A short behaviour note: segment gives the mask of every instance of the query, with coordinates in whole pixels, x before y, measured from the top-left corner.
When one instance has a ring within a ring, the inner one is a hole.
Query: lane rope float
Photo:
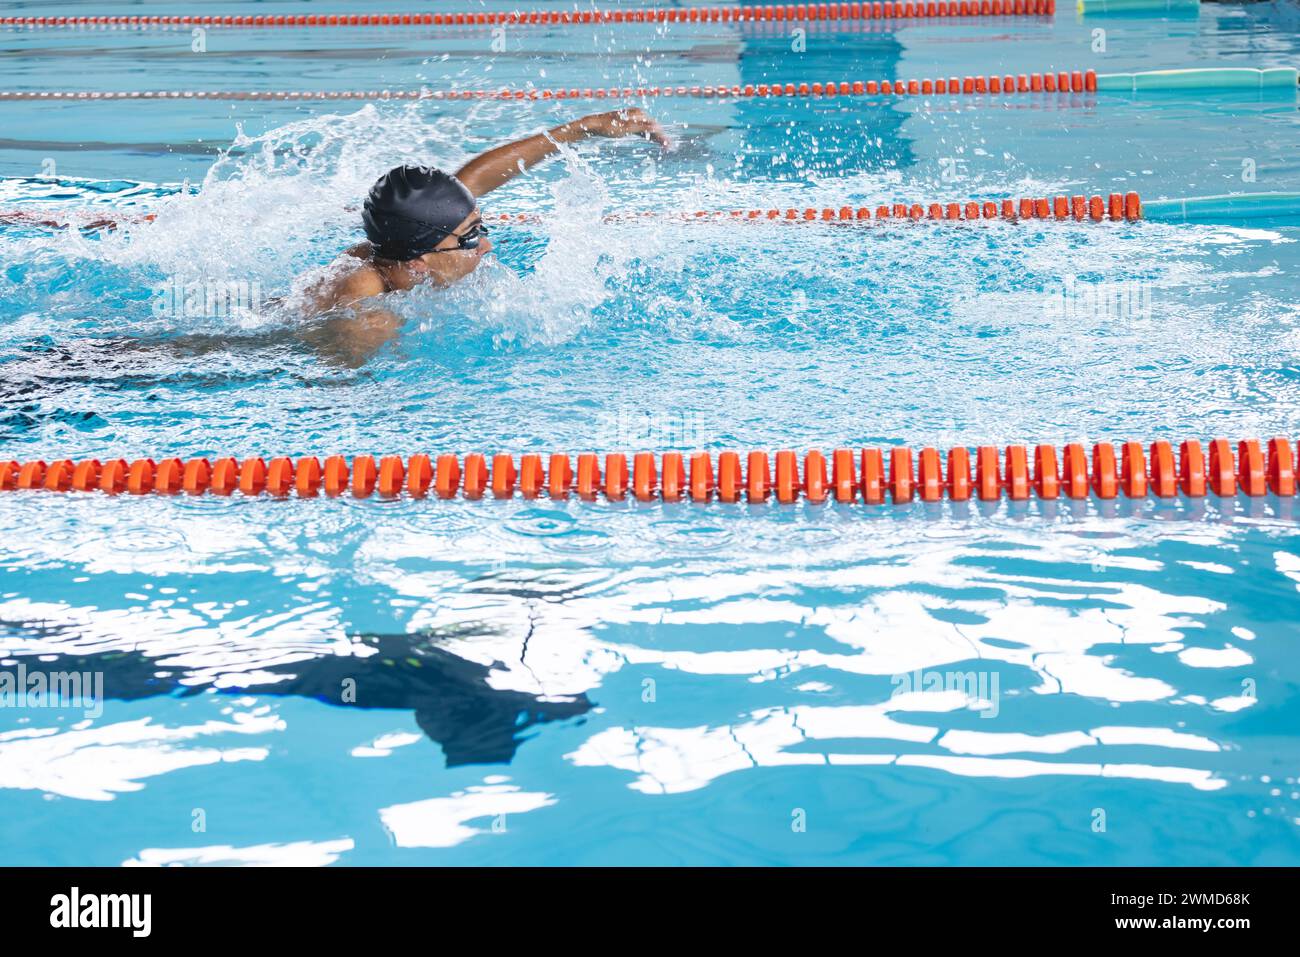
[[[633,223],[650,221],[857,224],[887,222],[961,221],[1056,222],[1146,221],[1176,223],[1230,221],[1246,219],[1300,217],[1300,193],[1254,193],[1148,201],[1131,192],[1101,194],[955,202],[897,202],[888,204],[769,208],[668,213],[654,211],[609,213],[600,218],[606,223]],[[156,213],[115,216],[84,210],[71,214],[12,210],[0,212],[0,224],[91,230],[155,221]],[[543,224],[548,217],[534,213],[487,213],[483,218],[490,224]]]
[[[1300,77],[1295,67],[1263,69],[1225,68],[1109,74],[1088,70],[901,80],[868,80],[757,84],[652,86],[596,88],[516,88],[448,90],[286,91],[176,90],[119,91],[0,91],[0,101],[132,101],[139,100],[286,101],[481,100],[524,101],[669,98],[678,97],[719,99],[740,98],[986,95],[1117,92],[1137,93],[1162,90],[1237,91],[1295,91]]]
[[[1144,218],[1142,202],[1138,192],[1107,195],[1082,195],[958,202],[918,202],[830,207],[782,208],[685,212],[668,215],[654,212],[613,213],[602,218],[608,222],[631,222],[666,218],[685,221],[718,221],[860,223],[872,221],[927,220],[962,221],[991,220],[1019,221],[1030,220],[1065,221],[1135,221]],[[498,213],[483,217],[490,223],[526,223],[543,221],[537,214]]]
[[[40,212],[18,209],[16,210],[0,211],[0,222],[7,225],[34,226],[53,229],[76,228],[83,230],[94,230],[104,228],[112,230],[122,226],[142,222],[150,222],[157,218],[155,213],[131,215],[114,212],[102,213],[85,209],[73,211],[69,213]]]
[[[1300,216],[1300,193],[1260,193],[1213,196],[1154,201],[1145,205],[1143,217],[1150,220],[1165,222],[1211,222],[1240,219],[1267,218],[1292,218]]]
[[[641,24],[753,23],[852,20],[947,19],[982,17],[1051,16],[1055,14],[1055,0],[954,0],[935,2],[909,2],[802,3],[798,4],[712,6],[560,11],[548,10],[408,14],[188,15],[154,15],[16,16],[0,17],[0,26],[35,28],[84,27],[291,27],[495,26]]]
[[[1077,10],[1082,15],[1096,14],[1169,14],[1193,17],[1198,15],[1201,0],[1077,0]]]
[[[1031,74],[927,80],[812,82],[792,83],[592,88],[549,88],[436,90],[304,91],[158,90],[154,91],[0,91],[0,101],[107,101],[146,100],[291,101],[376,100],[494,100],[517,101],[666,98],[671,97],[714,98],[882,96],[1048,92],[1096,92],[1096,73],[1072,73]]]
[[[874,505],[967,500],[1155,499],[1278,495],[1286,499],[1296,496],[1296,448],[1279,436],[1268,441],[1188,440],[1175,445],[1167,441],[1081,444],[994,447],[923,448],[916,456],[909,447],[811,450],[801,460],[793,450],[707,453],[578,454],[561,453],[436,455],[275,458],[112,459],[0,461],[0,490],[131,494],[246,496],[463,498],[586,499],[790,504],[800,500]]]
[[[63,101],[72,100],[294,100],[317,101],[344,100],[574,100],[662,98],[672,97],[715,98],[960,95],[1027,93],[1071,93],[1096,92],[1099,78],[1094,70],[905,80],[869,80],[785,83],[654,86],[597,88],[532,88],[512,89],[324,91],[209,91],[198,90],[120,91],[0,91],[0,100],[26,101],[35,100]]]
[[[956,202],[896,202],[871,206],[857,204],[834,207],[796,207],[664,213],[654,211],[609,213],[601,217],[604,223],[632,223],[658,219],[685,222],[715,222],[854,223],[937,220],[952,221],[1000,220],[1011,221],[1135,221],[1145,218],[1140,194],[1131,192],[1089,196],[1081,195]],[[138,214],[117,219],[97,212],[80,211],[73,216],[21,210],[0,211],[0,222],[49,228],[112,229],[129,224],[154,221],[156,214]],[[533,213],[488,213],[482,218],[490,224],[542,223],[547,217]],[[1171,219],[1178,209],[1194,208],[1199,199],[1166,202]],[[1208,198],[1230,200],[1236,197]],[[1177,208],[1168,203],[1182,203]]]
[[[1097,87],[1099,91],[1137,93],[1151,91],[1207,90],[1231,91],[1295,90],[1297,86],[1297,71],[1296,67],[1252,68],[1201,68],[1102,74],[1098,76]]]

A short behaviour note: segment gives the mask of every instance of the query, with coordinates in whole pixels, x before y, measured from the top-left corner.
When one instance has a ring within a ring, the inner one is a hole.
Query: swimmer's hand
[[[599,136],[613,138],[619,138],[629,136],[640,136],[667,148],[672,144],[660,124],[641,109],[633,107],[604,113],[588,115],[570,124],[588,136]]]
[[[558,151],[562,144],[575,143],[594,136],[611,137],[640,136],[668,149],[673,145],[659,124],[639,108],[628,108],[599,114],[593,114],[526,138],[499,146],[471,159],[457,171],[456,176],[477,198],[499,187]]]

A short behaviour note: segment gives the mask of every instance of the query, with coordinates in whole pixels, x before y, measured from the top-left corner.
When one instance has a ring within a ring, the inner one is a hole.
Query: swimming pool
[[[102,675],[103,707],[0,707],[0,843],[9,864],[308,863],[1300,864],[1297,621],[1300,562],[1294,501],[1274,496],[883,504],[524,500],[143,496],[0,492],[0,655],[8,672]],[[1297,435],[1297,221],[840,224],[684,221],[665,213],[1138,192],[1144,200],[1300,188],[1295,94],[965,97],[658,97],[644,104],[680,142],[672,153],[629,141],[586,146],[488,197],[484,210],[533,217],[493,228],[496,261],[455,289],[407,296],[401,337],[362,362],[315,348],[288,307],[266,306],[360,235],[356,206],[377,174],[406,159],[452,166],[494,144],[605,106],[556,100],[3,102],[0,209],[39,218],[115,216],[123,228],[82,234],[11,217],[0,229],[0,458],[9,459],[765,450],[1290,437]],[[824,24],[645,24],[209,30],[200,40],[187,29],[5,29],[4,90],[382,90],[791,83],[1024,72],[1296,65],[1300,12],[1294,4],[1206,5],[1192,17],[1015,17]],[[220,316],[167,298],[196,284],[250,294]],[[302,13],[305,3],[202,3],[200,13]],[[327,2],[311,12],[419,11],[420,4]],[[92,13],[177,13],[176,4],[96,3]]]

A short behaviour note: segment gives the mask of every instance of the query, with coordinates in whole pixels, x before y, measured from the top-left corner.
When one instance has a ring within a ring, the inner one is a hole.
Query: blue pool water
[[[102,675],[103,708],[0,707],[0,864],[311,863],[1300,864],[1300,528],[1296,502],[1267,499],[877,507],[154,498],[5,493],[0,500],[0,660],[8,671]],[[685,450],[1298,436],[1300,223],[845,227],[601,221],[602,212],[860,204],[1138,190],[1145,199],[1300,188],[1295,96],[650,101],[679,144],[672,153],[634,142],[590,144],[486,198],[485,211],[543,213],[542,223],[495,228],[496,258],[464,285],[391,303],[408,320],[398,339],[364,362],[323,349],[291,307],[296,289],[360,234],[355,207],[376,175],[404,159],[454,166],[477,151],[598,107],[569,103],[304,104],[247,102],[0,103],[0,212],[156,214],[155,221],[96,235],[0,224],[0,458]],[[0,88],[12,90],[481,88],[880,79],[1054,70],[1297,65],[1300,10],[1292,3],[1205,6],[1197,18],[1088,18],[902,23],[868,31],[810,27],[801,53],[786,32],[732,25],[509,28],[496,51],[489,29],[210,30],[199,54],[188,30],[5,31]],[[159,287],[234,282],[287,301],[218,317],[158,315]],[[150,2],[60,5],[61,13],[174,13],[181,7]],[[202,3],[192,12],[305,12],[306,3]],[[1092,289],[1122,290],[1147,307],[1115,313],[1085,305]],[[312,2],[311,12],[424,10],[419,3]],[[17,15],[53,13],[36,2],[11,5]]]

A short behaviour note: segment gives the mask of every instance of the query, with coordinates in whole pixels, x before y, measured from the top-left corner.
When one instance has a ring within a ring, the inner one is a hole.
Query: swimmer
[[[334,346],[348,362],[358,364],[396,334],[403,321],[385,309],[365,306],[364,301],[386,293],[410,290],[421,283],[444,288],[472,273],[492,247],[476,201],[558,151],[560,146],[595,137],[639,136],[666,147],[669,142],[660,124],[636,107],[588,116],[482,153],[466,163],[453,175],[431,167],[404,166],[388,171],[372,188],[364,203],[362,217],[367,240],[343,252],[327,276],[306,291],[308,315],[316,315],[343,308],[353,315],[330,321],[320,330],[329,341],[316,344]]]

